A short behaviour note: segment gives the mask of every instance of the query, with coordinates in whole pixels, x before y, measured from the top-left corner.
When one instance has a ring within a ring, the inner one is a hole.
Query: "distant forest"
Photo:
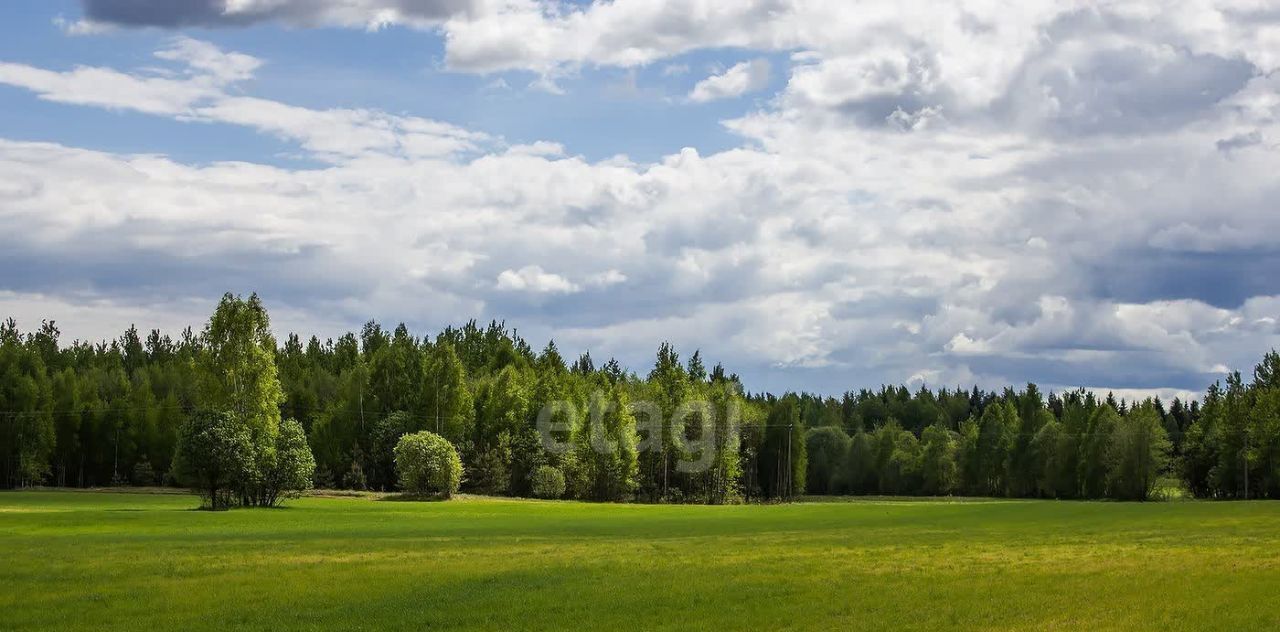
[[[553,342],[537,351],[504,323],[450,327],[431,337],[415,337],[403,324],[388,331],[374,321],[333,341],[289,335],[281,342],[271,337],[267,315],[256,295],[245,299],[228,294],[203,331],[185,330],[176,338],[154,330],[145,335],[132,327],[115,341],[63,343],[54,321],[25,334],[11,318],[0,326],[0,446],[4,486],[178,485],[173,458],[181,429],[192,416],[215,407],[243,412],[243,380],[255,380],[254,401],[276,425],[291,419],[299,423],[315,462],[312,485],[323,488],[395,490],[397,480],[392,450],[401,435],[428,429],[456,446],[464,467],[463,492],[533,496],[535,473],[551,467],[564,481],[562,497],[604,501],[724,503],[789,499],[801,494],[966,495],[1011,497],[1149,499],[1171,485],[1202,498],[1280,498],[1280,354],[1268,352],[1247,382],[1238,372],[1209,388],[1202,402],[1122,401],[1082,391],[1044,394],[1035,384],[1000,391],[892,386],[829,397],[800,393],[747,393],[738,377],[719,364],[708,368],[697,350],[683,359],[670,344],[660,344],[652,367],[640,374],[588,354],[566,359]],[[550,449],[539,433],[539,412],[551,405],[565,449]],[[588,419],[599,416],[611,439],[609,453],[589,449]],[[265,362],[246,377],[236,359],[255,355]],[[678,423],[671,418],[682,409],[693,422]],[[645,414],[659,419],[641,431]]]

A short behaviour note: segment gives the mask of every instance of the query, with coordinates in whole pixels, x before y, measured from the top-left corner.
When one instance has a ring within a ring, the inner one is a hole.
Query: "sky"
[[[1271,0],[943,2],[784,0],[80,0],[6,0],[0,7],[0,312],[29,330],[52,318],[67,338],[112,339],[131,324],[174,331],[202,324],[223,292],[261,294],[277,331],[333,337],[373,319],[426,335],[468,320],[505,320],[538,348],[552,338],[567,356],[586,350],[643,372],[662,340],[740,373],[748,390],[804,390],[830,394],[887,383],[936,386],[1024,384],[1186,397],[1233,370],[1249,370],[1280,338],[1280,3]]]

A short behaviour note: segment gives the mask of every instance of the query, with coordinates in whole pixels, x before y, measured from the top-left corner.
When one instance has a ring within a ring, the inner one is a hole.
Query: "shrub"
[[[467,477],[469,487],[478,493],[492,495],[505,495],[509,493],[511,476],[509,462],[511,452],[501,447],[483,451],[476,455],[469,465]]]
[[[132,479],[134,486],[151,486],[156,484],[157,477],[153,468],[149,462],[144,459],[135,464],[133,470]]]
[[[326,467],[320,464],[317,468],[313,476],[314,487],[320,489],[333,489],[337,486],[332,472]]]
[[[395,463],[402,489],[411,494],[432,494],[448,498],[458,491],[462,476],[462,462],[454,446],[441,436],[427,431],[402,436],[395,447]]]
[[[544,465],[537,468],[532,475],[532,492],[535,497],[547,499],[554,499],[563,496],[566,488],[565,476],[561,470],[552,466]]]
[[[343,474],[341,488],[349,490],[364,491],[368,489],[367,480],[359,461],[353,460],[348,471]]]
[[[253,466],[251,436],[248,427],[236,421],[232,415],[222,412],[203,411],[192,415],[179,428],[173,467],[177,479],[198,493],[209,509],[228,509],[234,498],[232,492],[239,482],[246,478]]]
[[[282,420],[275,442],[274,454],[264,475],[264,501],[269,507],[274,505],[284,498],[296,497],[303,491],[311,488],[316,465],[302,426],[294,419]]]

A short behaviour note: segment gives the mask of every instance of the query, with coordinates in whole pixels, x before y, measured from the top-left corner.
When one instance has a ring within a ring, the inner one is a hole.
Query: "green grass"
[[[196,499],[187,496],[53,491],[0,493],[0,629],[539,629],[915,629],[1278,629],[1280,620],[1280,503],[1159,503],[864,501],[725,507],[614,505],[475,499],[430,503],[383,501],[366,498],[306,498],[278,510],[192,511]]]

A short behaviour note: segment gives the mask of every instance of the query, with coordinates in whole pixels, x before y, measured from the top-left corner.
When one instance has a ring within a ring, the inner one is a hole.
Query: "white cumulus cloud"
[[[712,75],[698,82],[689,94],[689,99],[694,102],[702,102],[735,97],[764,89],[768,85],[770,73],[770,63],[762,58],[736,64],[722,73]]]
[[[500,290],[506,290],[539,293],[571,293],[579,291],[579,287],[564,277],[557,274],[547,272],[537,265],[529,265],[516,270],[504,270],[498,275],[496,287]]]

